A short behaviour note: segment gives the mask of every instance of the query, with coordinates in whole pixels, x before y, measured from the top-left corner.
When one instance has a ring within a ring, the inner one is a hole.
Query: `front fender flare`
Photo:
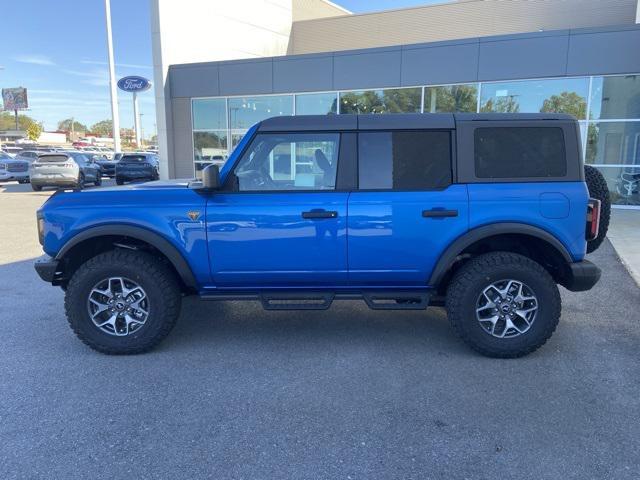
[[[165,238],[159,234],[144,228],[128,225],[104,225],[90,228],[79,233],[67,241],[55,256],[55,260],[62,260],[69,251],[75,246],[88,239],[114,235],[124,236],[139,240],[152,245],[166,257],[176,270],[186,286],[192,288],[197,288],[197,283],[194,275],[189,265],[179,250],[170,242]]]
[[[567,263],[572,263],[573,261],[565,246],[555,237],[541,228],[526,224],[514,223],[496,223],[475,228],[467,232],[458,238],[444,251],[432,272],[428,285],[431,286],[438,286],[458,255],[466,248],[476,242],[485,238],[503,234],[521,234],[535,237],[547,242],[560,253]]]

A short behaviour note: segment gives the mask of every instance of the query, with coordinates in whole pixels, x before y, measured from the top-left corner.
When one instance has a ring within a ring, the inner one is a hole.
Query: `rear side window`
[[[358,167],[359,189],[406,190],[439,190],[447,187],[452,182],[450,133],[446,131],[392,131],[387,132],[368,132],[359,134],[358,147]]]
[[[474,145],[475,173],[478,178],[520,178],[543,177],[562,177],[567,175],[567,167],[563,129],[555,127],[485,127],[474,129]]]

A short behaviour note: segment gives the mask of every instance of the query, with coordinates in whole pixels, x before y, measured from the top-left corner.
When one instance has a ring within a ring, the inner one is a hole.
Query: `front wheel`
[[[118,249],[99,254],[80,266],[73,275],[67,287],[65,298],[65,308],[69,324],[80,340],[95,350],[108,354],[136,354],[150,350],[162,341],[174,327],[180,311],[181,297],[180,288],[174,274],[167,265],[148,253]]]
[[[124,180],[120,177],[117,177],[116,175],[116,184],[118,185],[122,185],[124,184]]]
[[[96,179],[94,183],[95,186],[101,186],[102,184],[102,176],[100,172],[99,171],[96,175]]]
[[[85,178],[84,174],[80,173],[78,178],[76,186],[76,188],[80,190],[84,189],[85,185]]]
[[[500,358],[513,358],[527,355],[542,346],[552,335],[559,321],[561,309],[561,301],[557,285],[551,276],[541,265],[522,255],[506,252],[494,252],[472,258],[456,272],[447,290],[446,305],[449,320],[459,337],[473,349],[486,356]]]
[[[37,192],[42,191],[43,187],[40,185],[38,185],[31,183],[32,190]]]

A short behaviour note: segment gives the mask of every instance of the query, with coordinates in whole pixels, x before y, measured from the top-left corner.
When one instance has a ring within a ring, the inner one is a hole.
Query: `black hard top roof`
[[[550,113],[505,113],[424,113],[400,113],[396,114],[372,114],[308,115],[271,117],[259,123],[258,131],[262,132],[360,130],[417,129],[454,129],[456,122],[465,121],[484,121],[491,120],[495,121],[542,120],[553,120],[576,121],[571,115]]]

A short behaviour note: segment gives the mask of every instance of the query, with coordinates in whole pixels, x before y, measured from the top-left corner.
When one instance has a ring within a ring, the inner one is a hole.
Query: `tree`
[[[513,113],[517,113],[520,111],[520,107],[519,103],[516,99],[516,95],[510,95],[503,97],[498,97],[495,101],[491,97],[481,108],[481,112]]]
[[[70,118],[58,122],[58,130],[64,131],[85,132],[88,130],[87,126]],[[73,122],[73,129],[72,126],[72,120]]]
[[[425,112],[476,112],[477,104],[477,88],[472,85],[452,85],[454,86],[428,87],[425,92]]]
[[[557,95],[553,95],[544,101],[540,111],[544,113],[564,113],[572,115],[579,119],[586,118],[586,112],[587,104],[586,99],[575,92],[569,92],[565,91]]]
[[[112,120],[103,120],[92,125],[90,131],[94,134],[103,137],[112,136],[113,126]]]
[[[361,92],[351,92],[340,95],[341,102],[340,109],[341,113],[387,113],[416,112],[420,112],[420,102],[421,94],[420,89],[407,88],[409,89],[398,89],[386,90],[381,92],[372,90]]]
[[[13,112],[0,112],[0,130],[15,130],[15,117]],[[18,129],[21,130],[26,131],[31,124],[36,121],[32,118],[23,114],[19,114],[18,119]]]
[[[28,126],[27,131],[27,135],[29,139],[33,141],[37,141],[41,134],[43,129],[41,125],[35,122],[33,122]]]

